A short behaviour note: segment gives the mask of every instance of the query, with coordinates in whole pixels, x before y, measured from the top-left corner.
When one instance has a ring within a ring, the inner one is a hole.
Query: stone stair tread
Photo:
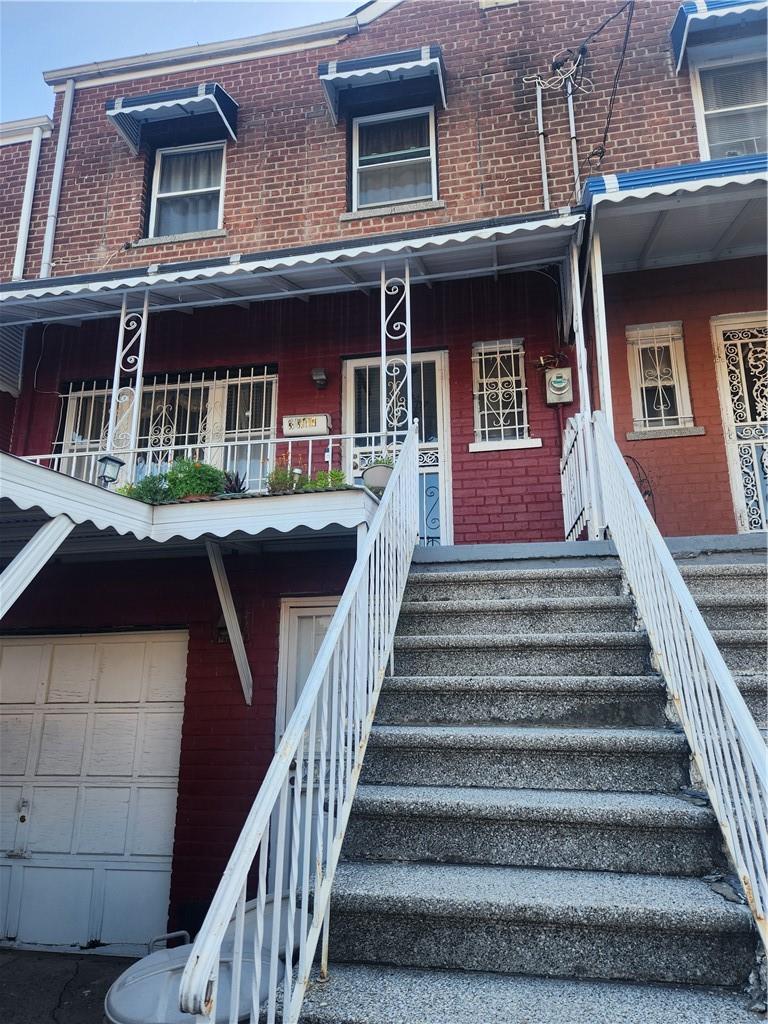
[[[420,584],[433,582],[442,585],[453,582],[459,583],[468,582],[494,582],[548,580],[562,579],[567,577],[594,580],[619,580],[621,576],[620,567],[586,566],[529,569],[486,569],[415,571],[409,573],[408,582]]]
[[[666,689],[659,675],[587,676],[544,675],[512,676],[486,675],[426,676],[389,676],[384,679],[383,690],[392,691],[468,692],[486,691],[493,692],[532,692],[547,691],[577,693],[585,692],[606,693],[631,691],[654,692]]]
[[[634,607],[631,597],[617,594],[612,595],[578,596],[559,596],[506,598],[502,599],[418,600],[404,600],[401,606],[401,614],[428,613],[477,613],[498,611],[511,613],[537,610],[548,611],[565,610],[626,609]]]
[[[677,828],[706,829],[717,823],[713,813],[708,807],[698,806],[676,795],[610,792],[441,787],[437,786],[401,786],[361,784],[358,788],[353,811],[354,815],[445,817],[464,819],[496,818],[506,821],[554,821],[558,823],[605,824],[643,828],[673,827]]]
[[[666,985],[544,978],[463,971],[429,970],[331,963],[328,983],[310,985],[303,1009],[300,1024],[620,1024],[754,1024],[757,1015],[748,1011],[744,996],[725,990]]]
[[[375,747],[407,747],[478,749],[524,749],[591,750],[632,752],[659,751],[678,753],[688,749],[683,732],[652,727],[580,727],[481,725],[373,725],[369,744]]]
[[[718,630],[711,630],[712,635],[717,645],[726,644],[744,644],[765,645],[766,639],[765,630],[755,629],[720,629]]]
[[[700,608],[759,608],[766,608],[766,599],[764,595],[747,593],[739,594],[721,594],[713,592],[705,592],[695,596],[695,603]]]
[[[705,564],[687,564],[679,562],[677,564],[683,578],[699,579],[713,576],[743,578],[752,577],[765,578],[768,573],[768,567],[761,562],[725,563],[713,562]]]
[[[368,915],[404,913],[411,916],[505,920],[524,922],[556,922],[560,926],[592,926],[620,931],[627,927],[692,932],[751,932],[752,917],[748,907],[725,900],[700,879],[593,871],[467,865],[348,861],[339,863],[335,877],[332,901],[338,912],[364,912]]]
[[[521,635],[501,634],[464,635],[448,634],[436,634],[429,636],[397,636],[395,640],[395,651],[440,649],[475,650],[479,648],[490,649],[539,649],[566,648],[583,649],[646,648],[648,641],[646,632],[626,630],[618,632],[608,631],[594,632],[550,633],[530,633]],[[744,637],[748,631],[735,631],[732,635],[734,641],[739,637]],[[760,638],[760,631],[755,631],[755,637]]]

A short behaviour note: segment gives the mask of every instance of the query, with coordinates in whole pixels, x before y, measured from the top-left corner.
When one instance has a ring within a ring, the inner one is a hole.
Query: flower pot
[[[373,464],[364,469],[362,475],[365,486],[372,491],[382,491],[386,488],[393,471],[393,467],[388,465],[378,464]]]

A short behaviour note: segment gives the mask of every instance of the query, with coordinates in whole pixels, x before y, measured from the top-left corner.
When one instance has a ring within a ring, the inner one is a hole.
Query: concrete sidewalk
[[[104,1024],[103,1008],[104,998],[111,984],[134,960],[129,958],[101,956],[81,953],[52,953],[17,950],[0,950],[0,1023],[5,1024]]]

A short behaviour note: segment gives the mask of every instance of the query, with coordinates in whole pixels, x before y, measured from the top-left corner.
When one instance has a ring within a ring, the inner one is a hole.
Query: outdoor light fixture
[[[117,480],[121,470],[126,463],[121,459],[111,455],[104,455],[97,460],[102,470],[98,478],[102,487],[106,488]]]
[[[311,372],[311,377],[318,390],[324,389],[327,385],[328,381],[326,370],[323,368],[314,368]]]

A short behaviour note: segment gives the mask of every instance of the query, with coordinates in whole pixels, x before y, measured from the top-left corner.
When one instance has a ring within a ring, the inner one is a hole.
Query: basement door
[[[712,325],[719,392],[732,493],[739,532],[768,530],[768,330],[765,313],[757,313],[712,318]]]
[[[0,638],[0,944],[18,946],[127,955],[145,955],[150,938],[166,932],[187,655],[187,632]]]
[[[450,459],[450,424],[448,382],[448,352],[432,352],[412,354],[412,381],[414,416],[419,422],[420,543],[426,545],[452,544],[453,528]],[[343,390],[343,433],[357,435],[374,434],[380,431],[380,359],[354,359],[345,361]],[[347,477],[356,479],[376,454],[375,442],[364,437],[357,437],[347,459]],[[396,385],[394,379],[387,379],[388,397]],[[399,405],[404,409],[405,397]],[[403,357],[394,356],[398,363]]]

